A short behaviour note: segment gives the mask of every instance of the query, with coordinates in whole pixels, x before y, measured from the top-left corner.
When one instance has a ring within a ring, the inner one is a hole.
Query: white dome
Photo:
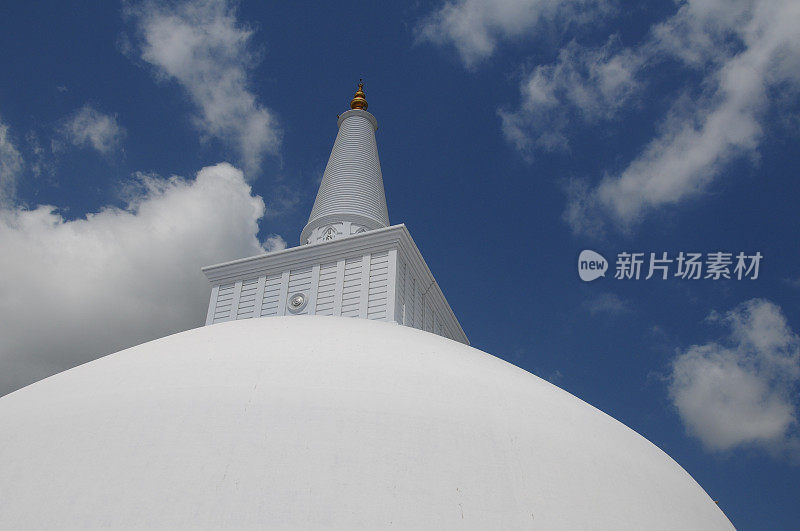
[[[701,487],[667,455],[624,425],[555,386],[501,360],[462,344],[403,326],[360,319],[308,316],[249,319],[199,328],[140,345],[53,376],[0,399],[0,451],[4,467],[0,479],[0,528],[131,527],[236,527],[373,529],[377,528],[578,529],[730,529],[730,523]]]

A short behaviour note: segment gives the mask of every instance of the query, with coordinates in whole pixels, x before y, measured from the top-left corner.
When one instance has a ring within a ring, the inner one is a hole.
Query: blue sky
[[[377,136],[391,221],[408,227],[474,345],[549,380],[622,421],[670,454],[704,487],[739,528],[792,528],[800,517],[800,437],[797,424],[800,371],[800,253],[797,246],[800,154],[800,6],[793,0],[702,0],[625,3],[606,0],[514,0],[396,3],[245,2],[209,0],[162,4],[22,2],[6,5],[0,23],[0,246],[0,394],[118,349],[202,324],[209,291],[199,267],[298,244],[336,133],[336,115],[345,110],[360,77],[379,128]],[[666,253],[673,258],[681,252],[763,254],[758,279],[614,279],[614,261],[620,252]],[[582,249],[594,249],[612,262],[607,276],[585,284],[577,275],[577,257]]]

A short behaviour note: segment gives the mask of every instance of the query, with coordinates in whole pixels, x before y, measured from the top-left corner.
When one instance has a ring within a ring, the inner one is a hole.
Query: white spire
[[[205,324],[244,319],[305,314],[348,317],[395,322],[469,344],[467,337],[404,224],[390,226],[375,138],[377,123],[373,115],[368,112],[361,83],[351,103],[351,109],[339,117],[339,130],[308,222],[301,234],[301,246],[202,268],[213,285]]]
[[[366,111],[367,105],[363,91],[363,83],[359,83],[359,88],[351,104],[351,109],[340,116],[338,120],[339,130],[308,222],[301,234],[300,244],[315,243],[389,226],[389,220],[375,136],[377,121],[373,115]]]

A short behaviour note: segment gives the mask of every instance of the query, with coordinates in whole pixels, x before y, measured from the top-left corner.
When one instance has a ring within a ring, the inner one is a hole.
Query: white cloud
[[[647,209],[675,203],[702,192],[710,182],[719,177],[733,159],[755,153],[762,135],[762,120],[769,103],[769,90],[787,83],[796,85],[800,79],[800,41],[797,37],[797,26],[800,22],[800,4],[793,1],[762,0],[754,3],[741,15],[726,2],[709,2],[700,13],[697,1],[684,5],[675,17],[657,29],[652,48],[671,51],[690,64],[711,69],[704,82],[711,89],[697,101],[683,100],[673,108],[660,133],[621,174],[605,177],[594,192],[598,204],[623,226],[635,223]],[[727,50],[723,43],[730,38],[738,39],[743,49]],[[699,40],[702,45],[691,48]]]
[[[91,147],[101,153],[106,154],[114,150],[125,135],[125,130],[117,122],[116,117],[99,112],[90,105],[86,104],[68,118],[62,129],[62,133],[74,146]]]
[[[141,38],[139,47],[142,59],[153,65],[161,76],[178,82],[187,92],[200,111],[195,120],[197,127],[206,135],[230,144],[236,148],[250,177],[257,171],[264,155],[275,152],[280,142],[280,134],[276,119],[270,111],[257,102],[256,96],[249,90],[248,71],[254,62],[254,56],[248,48],[253,31],[238,22],[233,8],[224,0],[196,0],[167,5],[149,2],[127,11],[135,21]]]
[[[45,173],[52,173],[54,169],[48,153],[41,145],[38,135],[33,131],[29,131],[25,136],[26,145],[30,154],[30,159],[25,162],[33,176],[38,177]]]
[[[424,19],[416,28],[418,39],[442,45],[453,45],[457,50],[463,63],[469,68],[492,56],[500,40],[518,38],[529,33],[540,24],[552,22],[558,19],[574,24],[591,19],[597,9],[603,7],[607,2],[584,0],[458,0],[452,2],[448,1],[441,8]]]
[[[595,49],[587,49],[572,42],[561,50],[557,62],[551,65],[539,65],[526,77],[520,88],[522,103],[514,111],[500,110],[504,134],[519,150],[526,151],[534,147],[548,150],[568,148],[566,129],[575,121],[590,123],[613,117],[635,94],[639,84],[635,77],[642,62],[642,58],[628,50],[620,49],[617,39],[611,38],[605,46]]]
[[[599,214],[604,215],[623,231],[635,226],[648,211],[683,201],[701,194],[736,159],[755,156],[763,134],[765,112],[771,104],[770,91],[777,89],[793,91],[800,89],[800,43],[796,29],[800,21],[800,4],[791,0],[711,1],[690,0],[682,5],[674,16],[653,28],[650,40],[639,48],[621,52],[637,59],[631,63],[635,67],[670,58],[680,61],[701,78],[702,94],[690,97],[690,85],[685,85],[686,96],[678,99],[662,123],[657,134],[621,172],[606,176],[594,187],[573,195],[565,215],[575,231],[585,231],[587,219],[592,219],[595,226]]]
[[[286,241],[279,235],[273,234],[269,235],[263,243],[263,247],[266,252],[278,251],[286,249],[287,245]]]
[[[795,100],[784,95],[800,93],[800,4],[795,0],[686,0],[678,3],[675,13],[650,28],[649,36],[640,44],[624,49],[612,37],[603,47],[587,48],[571,43],[563,48],[554,63],[534,66],[521,82],[519,107],[499,110],[506,139],[528,155],[535,150],[567,149],[569,142],[567,131],[578,126],[615,118],[619,110],[631,106],[655,69],[678,65],[685,70],[673,78],[683,92],[663,119],[657,131],[623,169],[578,185],[571,183],[565,218],[576,232],[595,231],[604,219],[625,232],[633,228],[650,211],[683,202],[702,193],[738,158],[756,158],[765,125],[764,118],[770,106]],[[564,19],[573,25],[601,21],[611,3],[545,0],[462,0],[447,3],[419,25],[419,38],[440,44],[455,44],[466,66],[472,67],[493,54],[501,40],[512,40],[539,30],[543,22],[564,29]],[[584,17],[576,22],[568,14],[575,14],[580,6]]]
[[[628,303],[622,299],[617,295],[613,293],[602,293],[590,299],[588,299],[582,303],[583,308],[587,310],[593,317],[601,314],[612,315],[617,315],[626,312],[630,310]]]
[[[119,349],[203,324],[209,295],[208,283],[200,270],[201,266],[286,247],[279,236],[270,236],[263,245],[257,240],[258,224],[266,209],[262,198],[253,195],[241,172],[227,163],[201,169],[194,180],[140,175],[138,190],[131,192],[128,206],[123,209],[108,207],[79,219],[65,220],[54,207],[43,206],[33,209],[0,209],[0,317],[0,395],[36,380]]]
[[[0,121],[0,208],[11,203],[15,196],[17,181],[22,170],[24,162],[20,153],[10,138],[8,127]]]
[[[751,299],[723,316],[713,313],[710,319],[720,321],[730,328],[730,336],[724,341],[691,346],[672,360],[669,394],[688,432],[699,439],[708,450],[723,451],[743,446],[762,447],[776,454],[796,451],[798,447],[796,390],[800,377],[800,339],[789,327],[779,307],[764,299]]]
[[[788,285],[793,288],[800,289],[800,277],[796,278],[788,278],[784,279],[784,282]]]

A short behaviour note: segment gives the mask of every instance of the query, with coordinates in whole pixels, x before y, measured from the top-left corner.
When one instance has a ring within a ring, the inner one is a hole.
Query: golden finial
[[[350,104],[351,109],[357,109],[366,110],[368,106],[367,102],[365,98],[365,94],[363,91],[363,84],[362,80],[359,80],[358,89],[353,98]]]

